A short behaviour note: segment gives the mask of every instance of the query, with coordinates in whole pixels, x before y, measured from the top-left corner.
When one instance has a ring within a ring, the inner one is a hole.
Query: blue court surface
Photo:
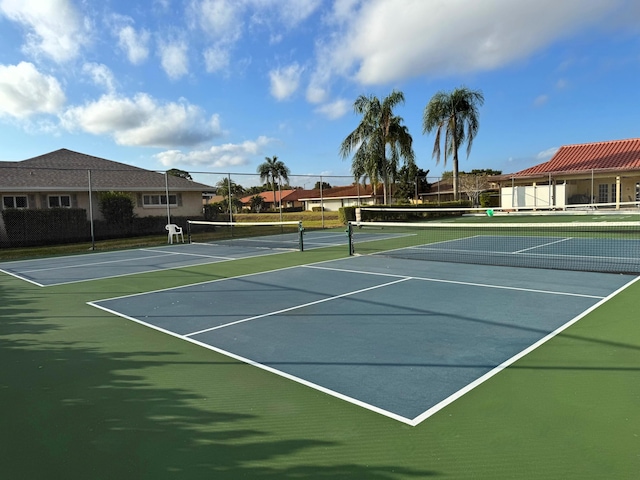
[[[407,424],[416,425],[570,325],[636,278],[631,276],[536,269],[454,264],[365,256],[361,256],[128,296],[91,302],[93,306],[255,366]]]
[[[158,247],[87,254],[0,263],[0,271],[39,286],[51,286],[93,280],[193,266],[293,251],[290,245],[297,245],[297,235],[283,235],[279,242],[283,249],[270,249],[225,242],[213,244],[177,244]],[[325,230],[305,232],[305,250],[338,245],[348,245],[345,230]]]

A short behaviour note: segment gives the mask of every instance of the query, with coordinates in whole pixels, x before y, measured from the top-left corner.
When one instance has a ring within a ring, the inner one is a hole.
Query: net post
[[[353,229],[352,222],[349,221],[347,225],[347,231],[348,240],[349,256],[353,256],[354,255],[353,236]]]
[[[304,250],[304,230],[303,225],[301,220],[298,224],[299,245],[299,249],[302,253]]]

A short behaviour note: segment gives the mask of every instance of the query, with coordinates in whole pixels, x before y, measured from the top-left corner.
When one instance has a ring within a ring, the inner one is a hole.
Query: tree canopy
[[[288,167],[274,155],[273,157],[265,157],[265,161],[257,167],[257,173],[259,173],[261,181],[270,183],[272,187],[274,197],[274,206],[276,197],[275,192],[277,183],[278,185],[282,180],[288,182],[290,173],[290,171]],[[281,207],[281,200],[280,205]]]
[[[448,157],[452,157],[453,169],[453,185],[454,197],[458,199],[458,150],[461,145],[467,143],[467,157],[469,156],[473,142],[478,132],[479,126],[479,108],[484,102],[484,97],[481,91],[474,91],[462,86],[450,92],[439,91],[431,99],[424,109],[423,120],[423,133],[430,133],[435,131],[436,135],[434,145],[433,156],[438,164],[441,154],[441,143],[444,143],[444,159],[445,165]]]
[[[170,175],[191,180],[193,180],[192,177],[189,172],[175,168],[166,171],[167,174]]]
[[[362,95],[358,97],[354,103],[354,112],[362,116],[360,124],[345,138],[340,147],[340,154],[344,160],[354,152],[352,160],[352,172],[357,182],[364,177],[369,178],[374,188],[381,181],[384,187],[384,202],[387,203],[387,189],[395,178],[397,174],[401,159],[406,163],[415,163],[415,157],[412,146],[412,139],[407,127],[403,125],[403,119],[392,112],[394,108],[405,101],[403,93],[395,90],[381,102],[375,95],[366,96]]]

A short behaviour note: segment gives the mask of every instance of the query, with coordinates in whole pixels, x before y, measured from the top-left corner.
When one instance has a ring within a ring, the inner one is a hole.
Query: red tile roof
[[[323,189],[321,193],[319,189],[305,191],[306,196],[301,198],[307,199],[334,198],[355,198],[359,197],[372,196],[374,192],[371,185],[349,185],[347,186],[342,186]],[[378,186],[377,194],[382,195],[382,186]]]
[[[621,140],[562,146],[549,161],[518,172],[509,176],[518,177],[534,176],[552,173],[567,173],[596,170],[640,170],[640,139]]]
[[[275,200],[276,202],[280,201],[280,197],[284,201],[293,201],[292,195],[297,191],[295,190],[284,190],[280,191],[276,190],[275,195]],[[274,203],[274,195],[273,191],[265,191],[256,195],[260,195],[266,203]],[[249,203],[256,194],[245,196],[240,199],[242,203]]]

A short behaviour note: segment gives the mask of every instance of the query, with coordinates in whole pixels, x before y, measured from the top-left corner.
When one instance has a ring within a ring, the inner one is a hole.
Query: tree
[[[420,193],[426,193],[428,189],[427,177],[429,172],[419,168],[414,164],[410,164],[408,165],[404,165],[399,169],[396,183],[395,184],[395,196],[398,200],[406,203],[410,199],[416,197]]]
[[[359,96],[354,103],[354,112],[362,116],[362,120],[355,130],[348,135],[340,146],[340,154],[344,160],[355,151],[352,161],[352,172],[357,182],[363,177],[368,177],[375,189],[381,179],[384,189],[384,202],[387,203],[387,189],[396,176],[401,158],[405,164],[415,162],[415,156],[412,147],[412,138],[406,126],[402,125],[404,119],[393,114],[393,108],[405,101],[403,93],[395,90],[381,102],[376,96]]]
[[[459,188],[461,192],[466,194],[472,205],[475,206],[479,204],[480,194],[484,192],[490,188],[490,183],[486,174],[482,174],[464,173],[464,172],[459,175]]]
[[[324,191],[326,189],[330,189],[331,187],[332,186],[328,183],[323,181],[323,182],[318,181],[318,182],[315,183],[314,188],[315,190],[319,190],[321,187]]]
[[[259,165],[256,172],[259,173],[261,181],[270,183],[273,191],[274,205],[275,206],[276,193],[275,195],[276,188],[276,184],[283,180],[287,182],[289,181],[290,170],[282,161],[278,160],[277,155],[270,158],[265,156],[265,162]],[[281,205],[281,198],[280,200],[280,207]]]
[[[251,198],[250,202],[250,206],[251,210],[257,213],[261,213],[260,212],[264,206],[264,199],[260,194],[256,194]]]
[[[222,179],[216,183],[217,193],[225,198],[223,204],[228,208],[226,209],[232,208],[237,211],[239,208],[243,208],[239,198],[244,194],[244,188],[232,180],[226,179]]]
[[[193,180],[191,176],[188,172],[179,169],[173,168],[174,169],[167,170],[166,173],[173,176],[183,178],[189,180]]]
[[[436,135],[432,157],[436,157],[436,163],[440,161],[441,147],[441,139],[444,135],[444,159],[445,165],[448,157],[452,157],[453,169],[453,186],[454,198],[458,199],[458,148],[467,142],[467,157],[469,156],[473,142],[479,129],[479,115],[478,108],[484,104],[484,97],[481,91],[474,91],[464,87],[458,87],[450,93],[442,91],[436,93],[426,106],[423,115],[423,134],[435,131]]]

